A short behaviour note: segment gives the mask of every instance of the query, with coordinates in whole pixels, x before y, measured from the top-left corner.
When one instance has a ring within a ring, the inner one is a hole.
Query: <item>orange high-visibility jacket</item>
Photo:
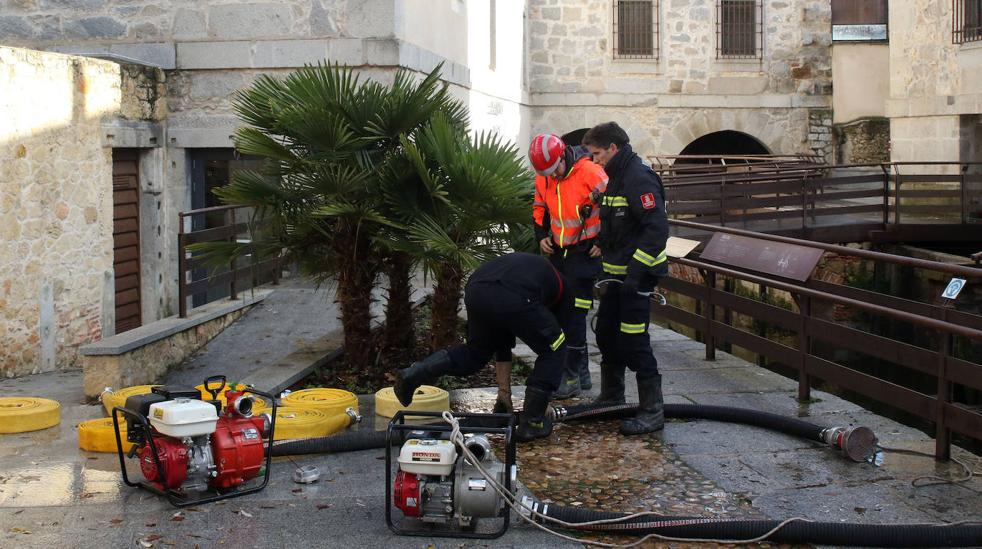
[[[553,241],[561,247],[569,247],[596,237],[600,230],[599,205],[591,199],[591,193],[596,193],[595,198],[605,191],[608,179],[602,168],[585,156],[576,161],[566,177],[560,180],[553,177],[536,176],[533,209],[533,218],[540,230],[536,232],[541,240],[550,228]],[[588,216],[583,216],[585,205],[590,205],[592,209]],[[550,227],[544,225],[546,219],[549,219]]]

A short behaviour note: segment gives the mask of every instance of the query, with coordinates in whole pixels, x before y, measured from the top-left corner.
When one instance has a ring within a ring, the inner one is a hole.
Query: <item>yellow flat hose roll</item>
[[[0,402],[0,433],[17,433],[35,431],[55,426],[60,423],[60,404],[56,401],[42,398],[26,397],[1,397]]]
[[[117,449],[112,417],[84,421],[78,424],[79,449],[92,452],[116,453]],[[132,443],[126,442],[126,424],[125,419],[120,417],[120,435],[124,450],[128,451]]]
[[[409,407],[405,407],[398,401],[392,387],[386,387],[378,391],[375,395],[375,414],[385,417],[393,417],[399,410],[438,412],[446,411],[450,409],[449,393],[442,389],[427,385],[422,385],[415,392],[412,403]]]
[[[277,409],[274,440],[286,440],[325,437],[344,429],[349,426],[351,419],[346,413],[331,414],[312,408],[284,406]]]
[[[113,391],[109,390],[102,393],[101,400],[108,415],[111,416],[113,407],[123,407],[127,398],[136,395],[147,394],[151,392],[152,388],[158,385],[138,385]]]
[[[283,406],[313,408],[319,410],[329,415],[342,414],[350,407],[356,412],[358,411],[358,403],[357,396],[353,393],[339,389],[329,388],[312,388],[292,392],[282,399]]]

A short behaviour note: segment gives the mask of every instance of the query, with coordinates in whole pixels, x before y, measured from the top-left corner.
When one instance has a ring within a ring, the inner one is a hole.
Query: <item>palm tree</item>
[[[371,333],[371,291],[383,266],[390,265],[390,284],[406,286],[390,290],[390,297],[408,307],[408,268],[404,256],[393,256],[382,231],[398,231],[406,220],[392,218],[383,193],[405,145],[438,113],[460,121],[464,112],[438,81],[440,66],[420,81],[405,71],[398,71],[391,86],[360,78],[348,67],[321,65],[304,67],[281,80],[263,75],[249,88],[239,93],[234,107],[245,126],[236,131],[235,146],[240,152],[265,158],[262,172],[239,172],[230,184],[215,191],[224,202],[253,206],[261,229],[249,245],[213,247],[208,253],[227,256],[250,253],[253,257],[285,251],[299,266],[302,274],[319,282],[337,280],[345,343],[344,361],[349,369],[370,367],[374,357]],[[393,314],[398,323],[412,318]]]
[[[419,212],[406,228],[407,240],[401,247],[420,258],[436,281],[432,306],[431,348],[436,349],[455,343],[458,339],[457,322],[459,305],[465,275],[479,264],[506,251],[514,239],[514,227],[529,223],[532,178],[523,165],[516,149],[491,133],[482,133],[469,138],[464,128],[439,114],[418,133],[415,140],[404,139],[403,148],[427,195],[417,203]]]

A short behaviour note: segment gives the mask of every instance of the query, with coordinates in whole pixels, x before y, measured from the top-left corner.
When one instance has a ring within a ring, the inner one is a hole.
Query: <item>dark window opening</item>
[[[953,4],[952,16],[953,18],[953,42],[958,44],[982,40],[982,0],[952,0]]]
[[[648,59],[657,58],[658,54],[657,39],[658,28],[657,19],[657,3],[653,0],[614,0],[613,10],[614,58],[619,59]]]
[[[762,53],[761,49],[762,41],[762,3],[758,0],[719,0],[717,7],[717,57],[737,59],[760,58]]]

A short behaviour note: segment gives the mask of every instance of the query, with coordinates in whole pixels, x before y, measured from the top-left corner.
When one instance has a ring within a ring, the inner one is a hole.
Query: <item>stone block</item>
[[[265,41],[257,43],[253,49],[253,59],[252,66],[258,68],[301,67],[305,64],[315,64],[326,59],[330,50],[330,40],[285,40],[283,41]]]
[[[337,19],[338,15],[336,11],[332,9],[336,3],[330,1],[328,4],[331,8],[325,7],[325,0],[313,0],[311,3],[310,26],[310,33],[312,37],[334,37],[339,35],[339,28]]]
[[[707,92],[711,94],[738,95],[752,95],[761,94],[766,90],[769,79],[765,76],[752,75],[752,76],[714,77],[710,77],[708,83]]]
[[[344,34],[352,37],[373,38],[390,37],[394,35],[395,23],[395,2],[391,0],[360,0],[347,3],[348,8]]]
[[[541,14],[542,18],[546,20],[560,21],[562,13],[561,8],[555,7],[550,7],[548,8],[541,8]]]
[[[377,66],[395,66],[399,63],[400,55],[400,45],[396,40],[390,39],[369,39],[363,41],[363,45],[365,53],[365,64]]]
[[[5,39],[29,39],[34,37],[35,33],[33,26],[29,24],[26,18],[18,16],[0,16],[0,40]]]
[[[360,39],[337,38],[339,39],[333,39],[328,42],[328,59],[332,62],[351,65],[361,65],[364,61],[364,56],[363,41]]]
[[[89,11],[102,9],[106,4],[106,0],[40,0],[40,8],[47,10],[70,10]]]
[[[240,41],[230,42],[181,42],[176,45],[177,69],[209,69],[232,68],[244,68],[252,66],[251,55],[252,50],[250,42]]]
[[[207,24],[205,14],[202,10],[181,8],[175,13],[171,33],[172,38],[176,40],[202,39],[207,37]]]
[[[118,38],[124,36],[127,31],[127,27],[125,23],[110,17],[88,17],[76,20],[69,20],[64,22],[64,31],[67,38],[85,39],[96,38]]]
[[[293,22],[292,11],[288,5],[276,3],[258,3],[254,4],[241,4],[217,5],[209,7],[208,16],[208,37],[227,40],[241,40],[263,38],[276,38],[289,36]]]

